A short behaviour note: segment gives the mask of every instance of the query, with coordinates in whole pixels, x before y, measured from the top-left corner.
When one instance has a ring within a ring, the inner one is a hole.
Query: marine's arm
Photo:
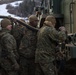
[[[66,35],[65,31],[58,31],[53,27],[51,28],[49,28],[49,34],[48,34],[51,39],[57,42],[60,41],[64,41],[66,39]]]
[[[14,45],[13,41],[14,41],[12,36],[7,36],[9,37],[6,37],[3,41],[4,46],[7,51],[8,55],[6,56],[10,59],[8,60],[11,60],[12,64],[18,63],[17,62],[15,56],[16,58],[16,56],[13,49],[13,43]]]

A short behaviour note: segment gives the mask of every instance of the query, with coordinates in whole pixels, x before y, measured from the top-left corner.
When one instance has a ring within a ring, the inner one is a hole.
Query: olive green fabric
[[[39,30],[38,34],[37,47],[35,55],[35,63],[38,63],[40,66],[44,74],[45,75],[55,75],[54,72],[54,67],[53,62],[55,59],[55,51],[57,43],[60,43],[58,42],[62,41],[66,39],[66,35],[65,32],[61,31],[59,32],[51,25],[45,25]],[[37,65],[36,68],[38,68]],[[38,74],[37,72],[36,74]],[[40,73],[39,75],[41,75]]]
[[[5,28],[9,25],[11,25],[11,21],[10,20],[5,18],[6,19],[1,20],[1,27],[4,28]]]

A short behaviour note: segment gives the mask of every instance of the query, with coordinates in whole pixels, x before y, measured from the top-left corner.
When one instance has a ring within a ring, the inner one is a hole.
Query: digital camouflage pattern
[[[17,49],[19,49],[19,46],[22,38],[25,33],[25,29],[27,29],[23,26],[15,25],[15,26],[12,30],[12,34],[16,40],[17,44]]]
[[[37,47],[35,57],[35,61],[37,64],[38,62],[41,67],[44,73],[44,75],[56,75],[54,73],[54,69],[53,62],[55,59],[55,50],[57,43],[61,41],[66,39],[65,34],[65,32],[61,31],[59,32],[52,26],[45,25],[39,30],[38,35]],[[37,73],[36,73],[36,75],[41,75]]]
[[[8,75],[16,75],[16,71],[15,73],[13,65],[16,64],[17,64],[18,54],[16,48],[16,42],[14,38],[9,32],[10,31],[6,29],[2,29],[0,32],[0,36],[1,40],[0,42],[2,50],[1,48],[0,51],[1,49],[0,53],[1,51],[0,56],[0,64],[2,68],[7,74]]]
[[[19,47],[20,61],[21,69],[20,72],[21,70],[21,75],[35,75],[35,57],[36,43],[37,41],[36,32],[33,31],[26,28],[26,32],[21,41],[20,48]]]
[[[20,46],[19,51],[22,56],[26,58],[34,58],[35,54],[36,46],[37,39],[36,32],[33,31],[26,28],[26,31],[24,37],[22,38]]]

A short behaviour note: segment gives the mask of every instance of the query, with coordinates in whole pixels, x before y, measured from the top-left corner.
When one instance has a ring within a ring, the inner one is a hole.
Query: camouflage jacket
[[[7,29],[3,29],[0,31],[0,35],[1,41],[0,39],[1,49],[2,49],[0,55],[1,60],[4,59],[8,59],[6,60],[11,61],[12,64],[18,63],[16,61],[17,57],[18,59],[18,54],[16,48],[16,42],[14,38],[9,32]]]
[[[59,32],[52,26],[48,26],[44,25],[39,31],[38,34],[37,47],[36,51],[35,58],[36,63],[40,62],[45,63],[51,62],[56,58],[54,57],[55,53],[56,43],[58,43],[58,42],[66,39],[66,37],[65,32],[61,31]]]
[[[26,28],[26,30],[25,34],[22,39],[21,42],[19,50],[20,55],[26,58],[34,58],[35,56],[36,45],[37,39],[37,32],[30,30]]]
[[[25,26],[21,27],[17,25],[12,29],[12,34],[16,40],[17,44],[17,49],[19,49],[20,42],[22,38],[25,33],[25,29],[27,28],[23,27]]]

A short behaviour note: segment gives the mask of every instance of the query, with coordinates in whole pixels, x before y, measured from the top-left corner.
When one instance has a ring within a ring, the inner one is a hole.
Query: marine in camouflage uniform
[[[21,75],[35,75],[35,52],[36,48],[37,36],[37,32],[30,30],[27,28],[26,27],[26,32],[21,41],[20,47],[19,49],[20,59],[20,63],[21,69],[20,72],[21,70]],[[36,27],[38,22],[38,20],[36,16],[32,15],[29,17],[29,25],[32,25],[30,26]]]
[[[6,75],[17,75],[17,71],[19,68],[19,66],[17,62],[18,56],[18,54],[16,48],[16,42],[14,38],[10,33],[10,31],[12,28],[12,26],[10,20],[6,19],[3,19],[1,22],[2,31],[1,29],[0,34],[0,46],[1,44],[0,49],[0,65],[3,71],[2,73],[6,73],[4,74]],[[2,74],[2,75],[3,75],[3,74]]]
[[[12,32],[11,30],[12,34],[16,40],[17,44],[17,51],[19,48],[19,46],[22,38],[25,33],[25,31],[26,27],[18,23],[14,23],[17,25],[13,26]],[[23,19],[20,19],[20,21],[25,22]]]
[[[53,62],[55,59],[55,53],[56,43],[57,43],[62,40],[65,40],[66,39],[65,34],[65,30],[64,26],[60,32],[59,32],[53,27],[55,27],[55,23],[56,23],[55,17],[51,16],[47,16],[44,23],[43,27],[39,30],[38,34],[37,47],[35,56],[36,68],[36,74],[34,75],[55,75],[54,71],[55,69]]]

